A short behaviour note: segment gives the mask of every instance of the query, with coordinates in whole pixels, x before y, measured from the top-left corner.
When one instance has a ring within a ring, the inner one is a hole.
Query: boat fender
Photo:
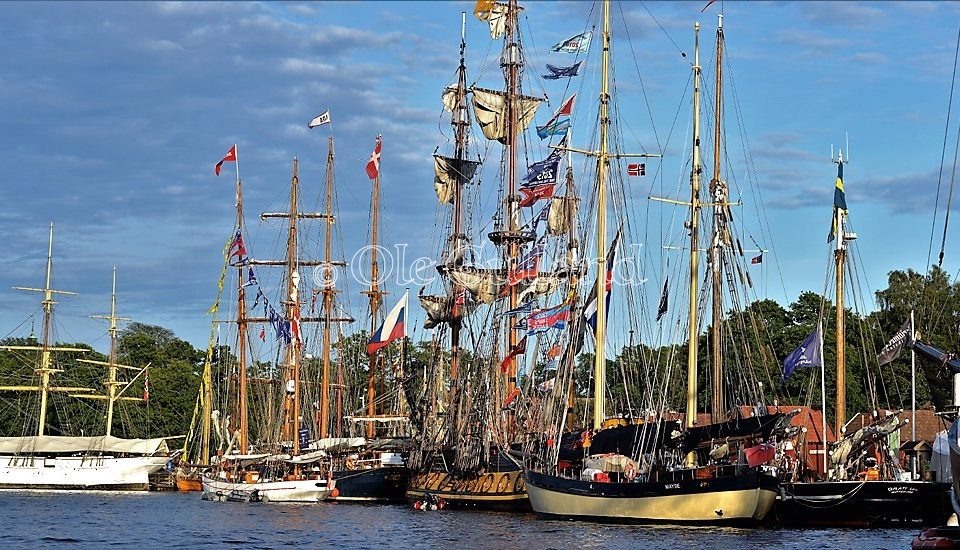
[[[637,472],[636,466],[633,462],[628,462],[624,469],[624,475],[627,480],[631,482],[636,478]]]
[[[331,492],[328,497],[330,499],[335,499],[339,497],[340,493],[338,488],[334,488]]]

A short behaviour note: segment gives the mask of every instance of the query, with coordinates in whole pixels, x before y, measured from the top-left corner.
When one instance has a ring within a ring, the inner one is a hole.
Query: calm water
[[[521,549],[564,548],[907,548],[919,529],[852,530],[813,530],[651,527],[647,526],[598,525],[584,522],[542,520],[533,515],[452,511],[420,512],[406,506],[373,506],[346,504],[293,505],[202,502],[198,493],[61,493],[0,491],[0,548],[71,547],[120,547],[163,548],[224,547],[261,548],[317,547],[335,544],[343,548],[423,547],[428,548],[517,548]]]

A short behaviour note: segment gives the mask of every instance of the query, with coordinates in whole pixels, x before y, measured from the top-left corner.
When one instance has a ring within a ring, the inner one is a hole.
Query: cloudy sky
[[[280,240],[277,221],[259,221],[259,212],[285,210],[293,157],[299,157],[304,209],[321,209],[329,125],[308,132],[305,122],[329,108],[336,142],[337,254],[348,260],[368,237],[369,182],[362,171],[378,133],[383,135],[382,243],[409,243],[409,258],[434,250],[436,214],[431,155],[449,132],[438,99],[443,86],[452,82],[458,58],[461,11],[467,11],[468,63],[477,58],[472,76],[495,88],[499,71],[482,70],[500,51],[483,24],[471,15],[473,2],[207,2],[3,3],[0,24],[0,230],[0,336],[28,334],[33,321],[39,331],[38,298],[10,286],[42,286],[48,226],[55,223],[54,287],[80,293],[60,300],[58,338],[64,341],[86,340],[105,350],[105,325],[86,316],[108,311],[111,268],[117,267],[119,313],[145,323],[166,326],[198,347],[205,346],[224,244],[234,224],[234,166],[216,178],[212,166],[237,143],[253,255],[269,257]],[[847,196],[864,271],[863,292],[885,287],[888,270],[926,266],[938,186],[942,204],[951,180],[957,130],[952,124],[941,171],[960,11],[957,2],[718,2],[701,14],[702,2],[626,2],[614,9],[616,21],[626,21],[628,31],[616,30],[619,82],[630,96],[622,102],[637,136],[677,134],[663,149],[664,160],[650,162],[641,197],[685,180],[683,140],[690,65],[694,21],[701,21],[703,45],[710,45],[722,6],[729,64],[728,140],[748,144],[752,166],[733,164],[731,179],[757,180],[734,194],[765,216],[756,239],[770,252],[758,271],[763,295],[788,305],[803,290],[822,291],[829,251],[826,242],[836,167],[830,161],[830,147],[850,145],[851,162],[846,168]],[[544,62],[567,63],[548,47],[589,27],[590,2],[530,2],[523,23],[527,56],[540,72]],[[958,269],[956,229],[948,240],[945,268],[953,275]],[[552,103],[537,120],[552,113],[563,87],[541,82]],[[362,303],[356,283],[344,287],[359,318]],[[936,229],[934,259],[943,226]]]

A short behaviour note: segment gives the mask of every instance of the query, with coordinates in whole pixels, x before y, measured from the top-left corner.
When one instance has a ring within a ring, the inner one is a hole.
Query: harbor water
[[[315,505],[257,504],[201,501],[199,493],[0,492],[0,548],[105,548],[109,547],[168,548],[234,547],[241,548],[317,548],[335,545],[339,548],[521,548],[525,549],[654,548],[907,548],[921,529],[803,529],[688,527],[617,525],[541,519],[535,515],[448,510],[421,512],[404,505],[389,506],[330,503]]]

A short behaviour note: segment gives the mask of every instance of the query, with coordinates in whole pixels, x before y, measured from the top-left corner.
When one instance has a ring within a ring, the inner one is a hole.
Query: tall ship
[[[796,362],[789,357],[785,362],[784,380],[797,367],[819,366],[821,410],[827,411],[826,395],[831,391],[835,395],[834,406],[833,440],[826,448],[816,469],[803,469],[803,460],[796,460],[794,468],[784,471],[782,489],[777,502],[775,519],[784,525],[851,526],[871,527],[915,524],[940,525],[949,513],[949,483],[943,480],[923,480],[916,471],[901,463],[899,456],[899,432],[911,421],[901,408],[892,409],[880,406],[877,391],[870,386],[881,380],[880,367],[894,359],[883,349],[875,358],[868,358],[868,379],[865,383],[873,412],[866,418],[848,418],[847,343],[847,275],[855,273],[851,244],[858,237],[849,227],[843,166],[846,162],[841,149],[835,161],[838,170],[835,186],[833,214],[828,242],[832,243],[833,293],[835,297],[835,385],[831,388],[826,381],[826,366],[823,354],[824,341],[822,329],[818,326],[801,348],[807,356]],[[901,348],[906,341],[913,349],[915,338],[914,321],[912,317],[894,338]],[[924,357],[940,360],[942,355],[921,343],[917,347]],[[822,414],[824,441],[830,440],[826,414]],[[868,342],[871,338],[861,335],[859,342]],[[821,304],[821,320],[825,312],[825,304]],[[861,360],[856,350],[853,360]],[[795,448],[804,448],[801,440]]]
[[[774,505],[778,489],[775,442],[789,431],[790,414],[765,410],[751,351],[738,351],[737,346],[750,346],[751,337],[735,343],[728,336],[734,326],[748,322],[749,314],[725,319],[725,305],[735,311],[742,296],[735,293],[734,280],[750,287],[749,261],[734,230],[731,199],[721,171],[722,145],[722,59],[724,43],[722,24],[717,29],[713,148],[713,175],[706,190],[701,181],[705,171],[701,158],[701,74],[698,37],[695,41],[690,156],[689,200],[662,199],[688,208],[683,245],[671,247],[686,252],[686,273],[680,290],[688,290],[686,309],[670,314],[669,276],[664,276],[656,321],[667,320],[659,331],[669,334],[671,325],[686,329],[685,345],[664,345],[667,357],[655,358],[642,346],[631,346],[617,358],[623,385],[631,384],[626,367],[644,369],[632,382],[638,389],[633,407],[627,388],[626,414],[611,415],[606,401],[613,388],[606,347],[610,329],[639,322],[634,319],[609,323],[611,280],[616,280],[614,255],[617,239],[607,253],[606,194],[618,197],[615,174],[623,172],[619,160],[633,155],[618,152],[610,138],[621,134],[610,126],[616,121],[616,97],[610,85],[612,44],[609,1],[604,1],[602,13],[602,63],[598,146],[595,152],[596,216],[597,276],[584,312],[597,312],[590,326],[595,345],[592,394],[592,426],[579,427],[569,413],[569,393],[557,393],[545,410],[549,423],[543,439],[528,450],[524,476],[533,510],[540,515],[605,522],[733,524],[755,524],[763,520]],[[572,391],[575,387],[577,341],[560,363],[554,386]],[[699,414],[700,370],[708,371],[709,414]],[[701,308],[713,309],[706,342],[701,342]],[[685,377],[671,374],[674,362],[680,363],[686,358]],[[708,239],[703,239],[700,226],[707,215],[712,223]],[[670,395],[684,399],[679,414],[671,410]],[[699,360],[700,346],[707,343],[709,362]],[[706,271],[701,271],[700,247],[707,249]],[[671,386],[685,383],[685,391],[675,392]],[[708,282],[702,293],[699,284],[702,279]],[[655,335],[641,337],[649,342]]]
[[[128,395],[133,385],[144,383],[147,369],[118,364],[116,360],[117,327],[116,302],[116,270],[114,274],[109,322],[110,348],[108,361],[77,359],[71,362],[66,354],[88,353],[90,349],[54,344],[54,308],[58,297],[76,294],[52,288],[54,227],[50,224],[45,280],[43,288],[15,287],[20,290],[42,293],[43,325],[41,339],[29,338],[21,342],[0,344],[0,350],[10,352],[24,360],[35,359],[30,372],[23,375],[34,384],[0,386],[0,392],[27,393],[17,401],[19,410],[35,412],[35,416],[25,418],[21,435],[0,437],[0,489],[102,490],[146,491],[149,487],[149,475],[164,468],[175,456],[168,447],[167,438],[133,439],[113,436],[114,412],[118,401],[140,401],[144,399]],[[78,430],[83,434],[83,426],[71,426],[70,420],[50,413],[55,400],[60,411],[64,410],[63,397],[106,403],[105,422],[100,435],[72,435]],[[84,362],[98,369],[106,368],[105,392],[101,394],[90,388],[57,383],[78,367],[77,362]]]
[[[516,446],[524,438],[522,385],[518,379],[527,351],[530,330],[519,316],[538,310],[541,318],[553,315],[553,323],[564,323],[570,314],[562,303],[549,306],[533,302],[557,288],[556,281],[540,264],[544,246],[523,209],[550,195],[534,194],[554,185],[534,185],[542,180],[520,177],[521,160],[532,146],[526,132],[544,98],[531,95],[524,89],[525,54],[519,24],[522,7],[513,0],[506,2],[478,2],[474,15],[489,25],[491,37],[502,40],[499,63],[504,85],[501,90],[468,85],[465,34],[462,30],[456,82],[442,90],[442,105],[449,115],[452,132],[448,144],[434,152],[434,185],[441,211],[436,230],[438,279],[419,291],[418,300],[426,312],[425,328],[434,330],[421,375],[412,365],[405,384],[416,443],[410,454],[411,477],[406,496],[415,503],[434,498],[447,506],[505,509],[529,509]],[[472,136],[471,113],[482,131],[481,142]],[[477,150],[501,150],[482,159]],[[493,188],[481,186],[482,179],[493,179]],[[465,29],[465,13],[460,25]]]

